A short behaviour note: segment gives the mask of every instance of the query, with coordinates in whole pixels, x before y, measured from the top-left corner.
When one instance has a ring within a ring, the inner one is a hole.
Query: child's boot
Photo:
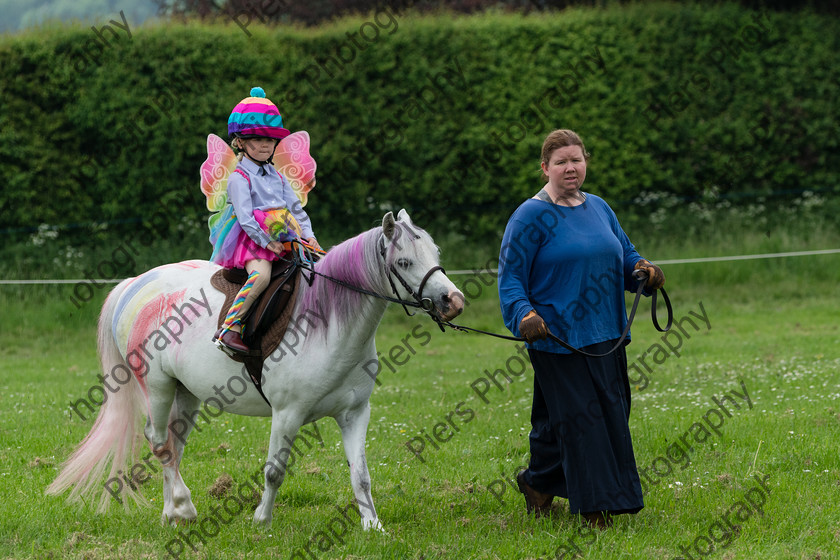
[[[217,347],[223,350],[226,348],[235,352],[248,353],[250,349],[241,338],[241,317],[248,309],[253,301],[254,297],[250,297],[253,288],[260,278],[260,273],[254,269],[250,274],[231,305],[222,327],[216,333],[213,339]],[[257,287],[260,291],[263,287]],[[255,296],[260,292],[254,292]]]
[[[222,349],[224,347],[235,352],[242,353],[247,353],[251,351],[242,339],[240,332],[222,326],[216,333],[213,340],[218,348]]]

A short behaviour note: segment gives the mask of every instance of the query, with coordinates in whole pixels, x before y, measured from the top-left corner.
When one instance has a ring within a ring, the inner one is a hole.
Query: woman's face
[[[576,193],[584,182],[586,174],[586,162],[581,147],[577,145],[572,145],[556,149],[551,155],[548,161],[541,164],[542,170],[548,177],[549,184],[562,196]]]

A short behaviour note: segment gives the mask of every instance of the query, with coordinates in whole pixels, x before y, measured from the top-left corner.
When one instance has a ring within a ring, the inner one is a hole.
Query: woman
[[[630,393],[624,345],[605,357],[593,358],[572,353],[547,338],[549,331],[579,349],[599,355],[611,350],[627,324],[623,290],[635,291],[638,284],[631,275],[635,269],[647,269],[646,291],[659,289],[665,282],[661,269],[641,257],[620,226],[615,214],[601,198],[582,191],[589,156],[579,136],[571,130],[556,130],[548,135],[543,145],[541,167],[548,180],[543,189],[516,210],[507,224],[500,253],[499,292],[504,321],[513,334],[525,337],[535,375],[530,437],[530,466],[517,476],[520,491],[525,495],[527,509],[538,517],[548,514],[554,496],[568,498],[571,514],[581,514],[589,525],[605,528],[614,514],[639,512],[644,505],[629,432]]]

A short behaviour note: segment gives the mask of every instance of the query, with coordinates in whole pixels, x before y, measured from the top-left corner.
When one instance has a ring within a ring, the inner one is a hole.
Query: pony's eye
[[[404,270],[409,268],[412,264],[412,263],[409,259],[403,258],[399,258],[396,262],[397,265]]]

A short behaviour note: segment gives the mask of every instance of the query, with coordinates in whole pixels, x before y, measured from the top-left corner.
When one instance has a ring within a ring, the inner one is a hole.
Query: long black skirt
[[[641,487],[636,466],[628,423],[631,399],[625,348],[623,346],[609,356],[594,358],[573,354],[559,354],[533,350],[528,350],[535,373],[530,439],[531,460],[525,475],[526,482],[536,490],[568,499],[571,514],[608,511],[613,514],[636,513],[644,507]],[[591,353],[604,353],[614,345],[615,340],[589,346],[585,350]]]

